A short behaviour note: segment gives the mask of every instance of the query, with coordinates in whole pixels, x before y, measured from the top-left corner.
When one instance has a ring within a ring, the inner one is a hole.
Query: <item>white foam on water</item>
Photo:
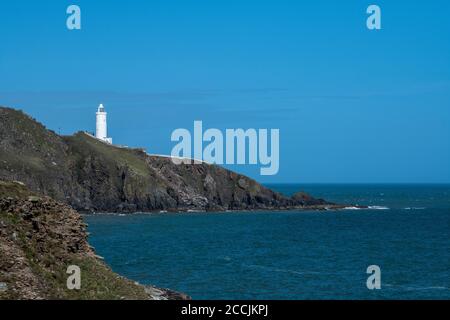
[[[345,207],[344,210],[390,210],[390,208],[389,207],[381,206],[369,206],[366,208],[357,207],[353,206],[348,206],[350,207]]]
[[[438,286],[432,286],[428,287],[406,287],[406,290],[416,291],[425,290],[450,290],[448,287]]]
[[[449,287],[441,286],[428,286],[424,287],[416,286],[400,285],[388,284],[384,283],[386,284],[382,284],[382,286],[387,287],[397,288],[401,290],[413,291],[430,290],[450,290],[450,288]]]
[[[373,210],[390,210],[390,208],[389,207],[381,206],[369,206],[368,209]]]

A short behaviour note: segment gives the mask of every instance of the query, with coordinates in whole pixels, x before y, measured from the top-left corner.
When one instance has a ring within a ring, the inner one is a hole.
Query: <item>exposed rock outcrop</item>
[[[124,278],[112,272],[95,254],[94,249],[88,245],[86,227],[79,213],[66,205],[55,201],[47,197],[41,197],[31,193],[22,184],[0,181],[0,299],[156,299],[160,300],[175,299],[189,299],[186,295],[169,290],[152,287],[145,287]],[[77,265],[81,271],[81,290],[68,290],[66,283],[68,275],[66,272],[69,265]]]
[[[148,155],[141,149],[123,148],[106,144],[83,132],[71,136],[61,137],[20,111],[0,107],[0,179],[12,181],[22,181],[32,190],[69,204],[78,211],[94,212],[177,211],[197,210],[205,211],[283,209],[320,209],[341,207],[307,195],[290,198],[268,189],[249,178],[215,165],[204,164],[190,165],[175,165],[170,158]]]

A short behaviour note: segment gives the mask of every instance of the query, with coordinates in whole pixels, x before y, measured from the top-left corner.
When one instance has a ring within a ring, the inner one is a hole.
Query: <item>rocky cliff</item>
[[[28,191],[22,184],[18,183],[0,181],[0,299],[143,299],[187,299],[187,296],[167,290],[150,287],[145,287],[124,278],[112,272],[95,253],[87,241],[86,227],[79,213],[66,205],[55,201],[47,197],[41,197]],[[68,290],[67,285],[67,268],[72,265],[79,266],[81,273],[81,286],[79,290]]]
[[[296,208],[301,209],[319,209],[340,207],[302,193],[290,198],[270,190],[251,179],[218,166],[204,163],[199,165],[175,165],[170,158],[150,156],[140,149],[123,148],[106,144],[81,131],[73,136],[59,136],[22,112],[13,109],[0,107],[0,179],[25,183],[31,190],[69,204],[78,211],[95,212],[178,211],[197,210],[212,211],[235,210],[282,209]]]

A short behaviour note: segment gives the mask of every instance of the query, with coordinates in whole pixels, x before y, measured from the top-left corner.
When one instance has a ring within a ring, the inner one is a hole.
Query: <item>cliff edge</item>
[[[20,183],[0,181],[0,300],[5,299],[15,300],[20,299],[81,299],[85,300],[98,299],[106,300],[121,299],[143,300],[152,299],[160,300],[175,299],[189,299],[186,295],[169,290],[143,286],[122,277],[112,272],[96,254],[87,241],[86,227],[79,213],[66,205],[55,201],[47,197],[41,197],[30,192]],[[72,265],[79,266],[81,273],[81,290],[69,290],[66,283],[68,277],[67,268]]]
[[[175,165],[169,157],[151,156],[140,149],[125,148],[107,144],[83,132],[70,136],[59,136],[22,112],[15,109],[0,107],[0,179],[7,181],[20,181],[26,184],[31,190],[71,205],[74,209],[84,212],[103,212],[198,211],[253,210],[314,209],[341,208],[340,206],[300,193],[293,197],[288,197],[268,189],[251,179],[218,166],[204,163],[196,165]]]

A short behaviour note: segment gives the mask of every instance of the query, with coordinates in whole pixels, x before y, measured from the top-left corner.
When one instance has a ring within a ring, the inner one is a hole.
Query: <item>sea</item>
[[[90,234],[89,241],[115,272],[143,284],[149,284],[186,293],[194,299],[289,299],[450,299],[450,185],[429,185],[373,184],[369,185],[309,184],[281,184],[267,186],[288,196],[300,190],[336,203],[367,205],[369,209],[356,209],[352,207],[338,211],[290,211],[199,213],[159,213],[126,215],[110,214],[84,215]],[[376,276],[379,281],[379,289],[366,285],[370,276]],[[379,266],[379,273],[373,273],[369,266]]]

